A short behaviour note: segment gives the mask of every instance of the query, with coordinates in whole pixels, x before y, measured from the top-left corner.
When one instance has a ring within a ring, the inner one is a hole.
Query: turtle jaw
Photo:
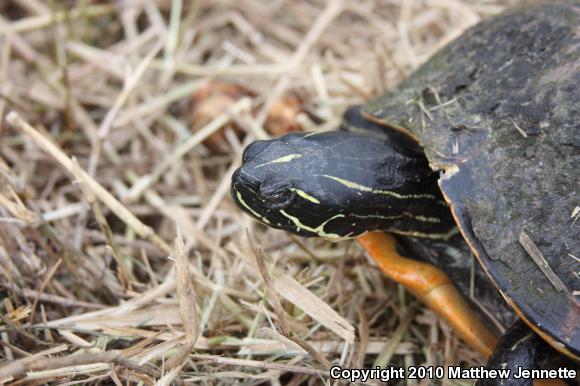
[[[288,208],[294,201],[296,195],[289,187],[288,183],[282,183],[266,184],[260,179],[245,171],[244,164],[232,174],[231,195],[234,203],[247,214],[259,222],[270,227],[290,232],[303,237],[318,237],[319,235],[302,227],[296,225],[295,218],[287,213]]]
[[[298,182],[294,183],[292,179],[282,179],[278,175],[263,171],[257,172],[255,163],[248,158],[232,175],[231,190],[231,195],[235,204],[246,213],[261,223],[270,227],[286,231],[302,237],[313,237],[322,238],[332,241],[338,241],[355,237],[369,230],[360,226],[360,219],[351,218],[348,213],[343,214],[343,209],[331,205],[321,196],[314,197],[299,188],[303,186]],[[306,180],[306,185],[315,183],[316,178]]]

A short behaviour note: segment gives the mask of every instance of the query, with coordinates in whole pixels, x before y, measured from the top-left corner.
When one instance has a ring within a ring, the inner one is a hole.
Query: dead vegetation
[[[172,384],[334,384],[328,377],[328,366],[359,367],[390,363],[397,366],[475,364],[482,360],[459,340],[447,326],[398,286],[386,280],[354,243],[333,244],[314,240],[298,240],[282,232],[265,229],[242,214],[229,199],[229,179],[245,143],[287,130],[324,130],[336,127],[346,106],[359,103],[393,86],[424,60],[468,26],[503,9],[509,1],[416,0],[352,1],[165,0],[75,1],[7,0],[0,3],[0,116],[0,195],[0,384]],[[217,86],[237,90],[208,100]],[[407,385],[432,382],[407,380]]]

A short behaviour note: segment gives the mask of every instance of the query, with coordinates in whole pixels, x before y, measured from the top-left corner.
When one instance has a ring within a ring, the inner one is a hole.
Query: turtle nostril
[[[232,175],[231,180],[232,187],[237,190],[239,187],[241,183],[241,172],[239,167],[238,169],[236,169]]]
[[[241,186],[257,191],[261,185],[261,181],[254,177],[243,171],[243,167],[235,170],[233,174],[231,179],[233,187],[237,189]]]

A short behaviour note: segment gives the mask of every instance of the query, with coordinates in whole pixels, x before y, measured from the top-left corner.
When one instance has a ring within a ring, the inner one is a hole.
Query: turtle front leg
[[[494,352],[489,359],[486,369],[510,369],[510,377],[506,379],[479,379],[474,386],[563,386],[568,384],[560,380],[535,380],[524,378],[516,378],[515,375],[519,373],[520,369],[540,369],[547,356],[557,355],[555,351],[540,337],[531,330],[527,324],[520,319],[512,325],[500,339]]]
[[[390,235],[380,232],[370,232],[356,238],[386,275],[404,286],[450,324],[459,335],[472,347],[487,358],[492,354],[499,338],[490,330],[486,326],[472,309],[445,273],[432,265],[403,257],[397,252],[395,239]]]

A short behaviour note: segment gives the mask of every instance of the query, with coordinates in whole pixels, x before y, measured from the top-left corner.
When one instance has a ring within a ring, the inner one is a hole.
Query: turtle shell
[[[580,224],[578,220],[580,202],[580,5],[577,1],[518,8],[487,20],[470,29],[434,56],[391,93],[370,102],[364,109],[365,116],[390,128],[406,132],[418,140],[423,147],[432,168],[441,171],[440,187],[465,238],[491,279],[507,301],[528,324],[558,350],[578,359],[580,355]]]

